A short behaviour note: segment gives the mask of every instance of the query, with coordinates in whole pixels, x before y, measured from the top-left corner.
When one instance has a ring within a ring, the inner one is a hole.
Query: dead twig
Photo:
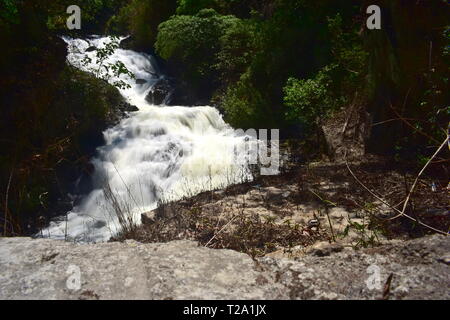
[[[390,104],[390,107],[397,117],[408,126],[413,129],[413,131],[418,133],[426,137],[436,143],[439,143],[439,141],[434,138],[426,133],[419,129],[418,129],[407,120],[401,115],[398,112],[393,106],[391,102]]]
[[[349,123],[354,112],[356,108],[356,103],[358,96],[358,92],[356,92],[353,103],[352,104],[350,111],[346,119],[346,121],[341,131],[341,134],[345,134],[346,131]]]
[[[428,161],[419,173],[416,178],[405,200],[401,213],[395,217],[389,219],[392,220],[399,216],[404,215],[406,209],[411,196],[417,184],[420,177],[432,161],[443,148],[447,143],[448,139],[448,135],[445,141],[444,141],[438,149]]]
[[[234,215],[230,220],[228,223],[227,223],[216,233],[214,235],[205,245],[205,247],[209,247],[207,246],[215,239],[218,234],[219,234],[228,227],[238,215]]]
[[[10,173],[10,174],[7,186],[5,200],[5,213],[4,230],[4,236],[6,236],[7,228],[7,224],[8,216],[7,218],[8,212],[8,208],[9,192],[12,179],[14,169],[12,169]],[[11,225],[12,227],[12,222]]]
[[[428,225],[410,216],[396,208],[391,205],[381,197],[364,185],[358,178],[351,169],[346,158],[345,156],[345,162],[348,170],[355,180],[367,191],[373,196],[383,203],[384,204],[396,212],[400,214],[395,217],[387,220],[392,220],[401,216],[407,217],[406,218],[416,222],[425,227],[438,233],[448,236],[450,234],[447,232],[445,232]]]
[[[383,292],[383,300],[388,300],[389,298],[391,285],[393,277],[393,273],[391,273],[388,278],[385,284]]]
[[[329,205],[331,205],[335,207],[338,205],[328,200],[324,199],[318,194],[312,190],[308,190],[311,192],[321,200],[325,205],[325,211],[329,224],[332,237],[333,241],[336,242],[336,239],[334,231],[331,220],[329,216]]]
[[[408,118],[394,118],[392,119],[391,119],[379,122],[372,124],[372,128],[373,127],[384,124],[391,122],[398,121],[407,120],[423,122],[427,122],[427,120],[420,119]]]

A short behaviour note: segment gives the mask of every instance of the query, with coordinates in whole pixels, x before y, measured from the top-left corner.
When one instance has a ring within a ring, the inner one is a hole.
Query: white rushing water
[[[79,241],[105,241],[121,229],[111,201],[105,199],[104,186],[109,186],[119,206],[130,215],[136,223],[140,224],[140,214],[155,208],[159,199],[177,199],[211,189],[219,188],[251,178],[245,159],[237,150],[243,147],[245,138],[236,134],[234,130],[224,122],[218,111],[213,107],[154,106],[145,101],[145,97],[161,75],[153,58],[149,55],[128,50],[117,49],[105,63],[120,61],[134,74],[136,79],[144,79],[138,85],[135,80],[123,75],[119,78],[132,87],[120,90],[123,96],[132,104],[138,107],[139,111],[132,113],[118,125],[104,132],[105,145],[98,149],[98,156],[91,161],[95,167],[94,182],[95,188],[82,202],[64,217],[54,222],[42,232],[43,236],[61,239],[67,238]],[[86,71],[94,69],[96,51],[91,49],[103,47],[111,39],[98,37],[86,40],[65,38],[69,48],[68,63]],[[82,63],[86,56],[92,59],[91,64]],[[118,79],[109,79],[111,83]]]

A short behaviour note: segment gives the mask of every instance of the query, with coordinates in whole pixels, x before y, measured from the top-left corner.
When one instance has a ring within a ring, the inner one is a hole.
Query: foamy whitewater
[[[120,61],[134,74],[136,79],[146,80],[146,84],[137,84],[135,79],[123,75],[119,78],[132,87],[119,91],[132,104],[138,107],[139,111],[132,113],[118,125],[104,132],[105,146],[98,148],[98,156],[91,161],[95,167],[94,182],[95,188],[82,202],[64,217],[52,222],[41,234],[45,237],[83,241],[106,241],[121,229],[111,201],[105,198],[104,187],[110,188],[118,205],[131,216],[134,222],[139,224],[141,213],[155,209],[159,200],[175,200],[187,196],[191,196],[203,191],[220,188],[252,178],[244,157],[240,156],[246,137],[237,135],[233,129],[225,123],[217,110],[208,106],[197,107],[167,106],[151,105],[144,99],[161,75],[153,56],[128,50],[117,49],[105,63]],[[96,52],[92,47],[99,48],[112,40],[107,37],[99,37],[86,40],[65,38],[69,48],[68,63],[85,71],[93,71]],[[91,58],[93,62],[87,65],[83,61],[87,57]],[[108,80],[112,83],[117,80],[113,77]]]

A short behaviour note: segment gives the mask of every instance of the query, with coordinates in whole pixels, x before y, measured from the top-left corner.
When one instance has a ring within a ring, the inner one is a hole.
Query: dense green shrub
[[[175,12],[179,15],[193,15],[197,14],[200,10],[209,8],[210,9],[215,9],[215,10],[219,9],[221,1],[215,0],[178,0],[178,6]]]
[[[201,10],[206,8],[209,9],[213,9],[223,15],[234,15],[240,18],[249,18],[252,11],[256,10],[267,11],[278,1],[268,0],[178,0],[178,6],[176,11],[178,15],[195,15]]]
[[[67,132],[67,127],[72,127],[72,134],[76,143],[78,148],[83,149],[84,138],[87,142],[90,136],[95,135],[99,127],[105,127],[118,105],[123,102],[123,98],[117,89],[110,85],[105,81],[98,79],[92,75],[78,70],[72,67],[66,67],[60,76],[51,108],[55,111],[49,110],[46,116],[46,122],[50,122],[54,124],[53,128],[46,133],[50,136],[64,136]],[[70,123],[71,119],[77,123]]]
[[[233,126],[237,128],[255,128],[264,127],[267,122],[267,118],[270,118],[270,106],[268,102],[267,96],[263,94],[260,90],[253,85],[249,73],[245,73],[237,83],[228,87],[222,101],[222,105],[226,115],[225,120]]]
[[[226,85],[234,83],[239,80],[240,76],[245,73],[252,61],[258,49],[258,43],[257,39],[258,35],[258,30],[254,24],[246,20],[238,20],[225,30],[223,34],[219,39],[221,48],[217,55],[217,67],[221,74],[221,79]]]
[[[116,34],[127,35],[131,35],[133,38],[133,47],[140,50],[148,50],[153,48],[157,36],[158,26],[160,23],[168,19],[171,15],[175,13],[176,5],[176,0],[132,0],[129,4],[121,8],[117,15],[112,16],[108,23],[107,28],[108,31]]]
[[[323,22],[323,17],[317,13],[317,7],[313,9],[307,6],[303,2],[285,1],[274,1],[271,6],[262,3],[261,11],[255,12],[250,19],[246,19],[228,31],[226,35],[222,37],[222,49],[219,55],[222,64],[223,80],[231,89],[225,91],[222,102],[227,116],[232,125],[244,123],[257,127],[269,127],[284,128],[289,124],[283,105],[283,88],[286,84],[286,80],[291,77],[306,78],[312,75],[328,61],[330,41],[327,37],[327,26]],[[248,74],[242,80],[240,76],[244,73]],[[296,123],[296,119],[290,123]]]
[[[342,101],[335,97],[331,89],[332,85],[332,79],[330,75],[334,67],[326,67],[311,79],[300,80],[293,78],[289,78],[284,89],[285,96],[284,101],[288,109],[286,114],[289,119],[302,122],[305,126],[310,127],[317,125],[332,112],[342,105]]]
[[[194,89],[203,87],[204,91],[211,91],[217,84],[219,78],[218,65],[218,55],[221,49],[221,37],[233,26],[239,23],[239,19],[233,16],[222,16],[212,9],[203,9],[197,15],[193,16],[182,15],[173,17],[159,26],[159,31],[156,44],[156,50],[158,54],[172,65],[181,79],[189,82]]]
[[[359,92],[361,96],[365,90],[365,85],[364,78],[368,72],[366,67],[368,55],[363,46],[363,42],[357,33],[357,29],[352,26],[348,27],[344,30],[342,17],[339,13],[334,16],[327,18],[328,24],[328,30],[330,37],[330,48],[333,58],[333,63],[323,68],[316,74],[312,77],[300,80],[293,77],[289,78],[283,90],[284,94],[284,103],[288,109],[286,113],[288,120],[301,122],[304,128],[311,129],[318,126],[320,123],[341,107],[351,103],[351,99]]]
[[[13,24],[18,24],[19,22],[19,14],[16,2],[15,0],[0,0],[0,20],[3,22]]]
[[[331,51],[334,62],[337,68],[334,73],[333,78],[336,82],[340,82],[339,89],[342,96],[350,96],[356,91],[364,90],[365,82],[365,78],[368,72],[367,64],[369,55],[365,47],[356,25],[352,24],[348,26],[345,25],[342,17],[339,13],[332,17],[328,17],[328,27],[331,38]]]

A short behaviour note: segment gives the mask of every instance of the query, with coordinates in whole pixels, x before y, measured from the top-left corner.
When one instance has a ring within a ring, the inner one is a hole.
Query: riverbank
[[[446,232],[450,227],[446,181],[434,170],[428,171],[416,188],[405,213],[408,217],[396,217],[416,176],[414,168],[403,165],[397,165],[389,160],[373,156],[366,156],[364,161],[348,163],[337,163],[319,162],[307,164],[299,164],[291,161],[285,164],[285,171],[279,176],[261,176],[253,181],[228,187],[224,190],[208,191],[193,197],[170,203],[161,203],[158,209],[142,214],[142,226],[130,228],[113,240],[125,240],[132,239],[145,243],[185,240],[197,241],[208,248],[231,249],[248,254],[253,257],[272,256],[295,257],[326,243],[357,249],[375,247],[394,239],[408,240],[435,233],[429,227]]]

